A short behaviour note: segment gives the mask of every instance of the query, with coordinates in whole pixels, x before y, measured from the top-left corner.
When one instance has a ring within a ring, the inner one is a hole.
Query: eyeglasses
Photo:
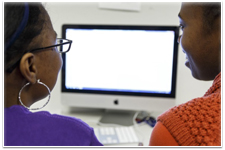
[[[69,51],[71,47],[72,41],[72,40],[65,39],[59,38],[56,39],[56,44],[51,46],[40,48],[30,50],[25,53],[30,52],[38,51],[51,48],[53,47],[57,48],[55,49],[58,50],[59,53],[65,53]]]
[[[57,38],[56,41],[55,45],[45,47],[39,48],[34,49],[26,51],[24,54],[30,52],[35,52],[51,48],[55,48],[55,50],[56,50],[60,53],[65,53],[69,51],[71,47],[72,41],[72,40],[65,39],[59,38]],[[15,69],[19,62],[20,62],[21,58],[17,61],[15,61],[17,62],[7,67],[6,71],[10,73],[11,72]]]

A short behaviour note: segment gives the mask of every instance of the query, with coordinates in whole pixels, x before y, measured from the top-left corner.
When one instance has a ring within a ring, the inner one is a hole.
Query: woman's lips
[[[188,68],[189,66],[189,60],[187,54],[186,55],[185,51],[183,51],[185,55],[185,64]]]

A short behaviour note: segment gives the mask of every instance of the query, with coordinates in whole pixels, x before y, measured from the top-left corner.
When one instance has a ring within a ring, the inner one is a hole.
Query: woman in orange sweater
[[[199,80],[214,80],[213,84],[205,94],[203,97],[193,99],[185,103],[170,109],[157,118],[157,122],[152,132],[149,145],[152,146],[221,146],[221,3],[182,3],[181,9],[179,13],[180,26],[183,33],[179,37],[178,41],[181,45],[181,47],[186,56],[186,60],[185,64],[191,71],[193,77]]]

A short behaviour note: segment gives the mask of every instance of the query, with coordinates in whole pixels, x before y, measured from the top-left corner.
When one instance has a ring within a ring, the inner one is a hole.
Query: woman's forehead
[[[178,16],[183,20],[188,20],[197,19],[201,19],[202,17],[202,10],[197,3],[182,3],[181,9]]]

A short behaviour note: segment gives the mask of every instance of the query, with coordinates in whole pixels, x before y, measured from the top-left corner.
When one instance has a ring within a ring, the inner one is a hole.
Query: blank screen
[[[68,89],[91,90],[110,91],[135,92],[146,93],[163,93],[167,94],[171,93],[172,79],[174,44],[174,38],[175,34],[174,31],[168,30],[146,30],[100,29],[74,29],[70,28],[66,30],[66,38],[73,41],[70,52],[66,54],[65,67],[65,87]]]

